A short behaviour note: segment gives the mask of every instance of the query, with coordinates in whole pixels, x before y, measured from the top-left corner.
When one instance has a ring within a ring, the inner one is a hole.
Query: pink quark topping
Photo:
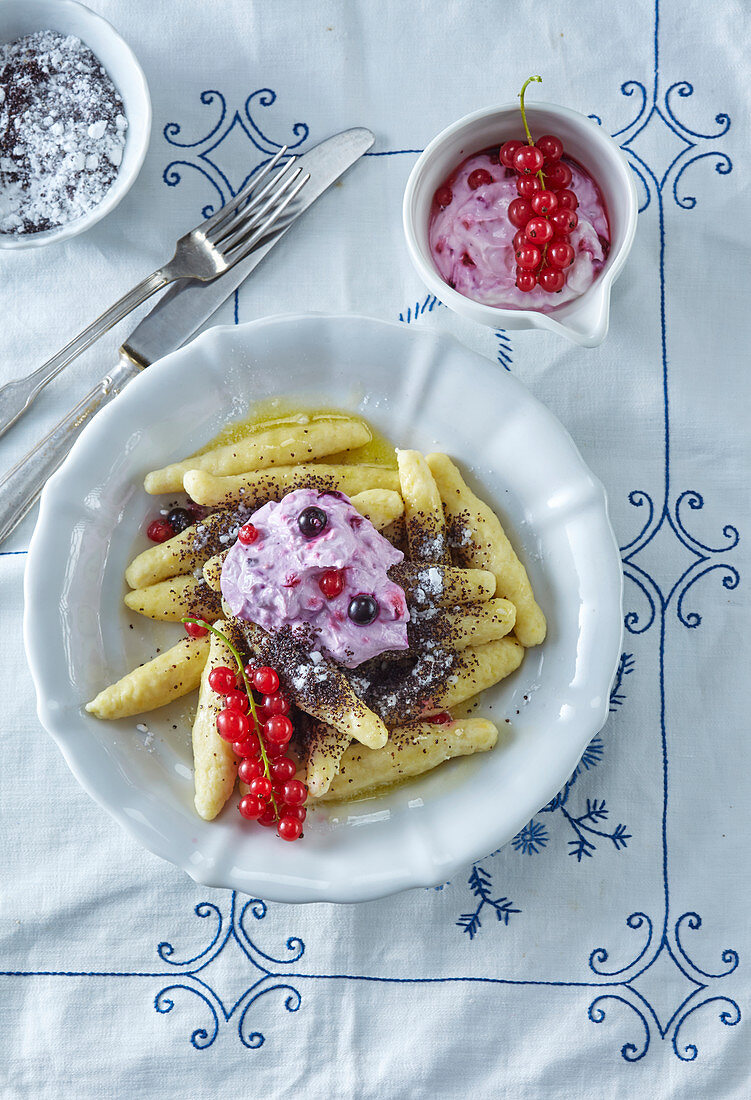
[[[598,187],[590,175],[576,162],[565,160],[572,172],[571,188],[578,198],[578,224],[568,238],[576,254],[572,266],[568,268],[566,284],[559,293],[547,293],[538,286],[526,293],[516,287],[516,261],[513,237],[517,231],[508,219],[509,203],[518,198],[517,173],[492,160],[486,150],[467,158],[437,190],[429,226],[429,240],[432,257],[440,274],[449,285],[465,296],[481,303],[502,308],[530,309],[547,312],[581,295],[592,283],[603,266],[609,250],[610,233],[605,205]]]
[[[408,649],[407,624],[409,618],[404,591],[387,577],[387,569],[403,561],[403,554],[384,538],[352,505],[344,494],[301,488],[285,495],[279,503],[269,502],[253,514],[250,521],[257,534],[249,544],[238,540],[228,552],[221,574],[222,594],[233,614],[275,633],[284,627],[310,626],[324,653],[350,669],[385,651]]]

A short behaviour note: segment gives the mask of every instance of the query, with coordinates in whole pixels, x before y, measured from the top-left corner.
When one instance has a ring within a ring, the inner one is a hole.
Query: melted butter
[[[316,460],[328,464],[359,464],[378,465],[393,468],[397,466],[394,444],[363,417],[354,415],[335,407],[323,406],[310,406],[288,397],[274,397],[255,404],[244,418],[228,425],[195,454],[200,455],[219,446],[235,443],[244,438],[268,428],[304,424],[320,419],[355,420],[365,424],[372,433],[372,439],[362,447],[325,456]]]

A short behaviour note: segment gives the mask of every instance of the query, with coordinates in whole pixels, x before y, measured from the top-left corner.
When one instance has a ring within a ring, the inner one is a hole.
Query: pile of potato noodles
[[[325,669],[347,701],[334,715],[285,686],[287,697],[311,716],[307,755],[300,767],[312,800],[350,800],[429,771],[451,757],[486,751],[495,745],[499,733],[493,722],[477,717],[434,723],[427,718],[465,703],[518,668],[526,648],[543,642],[547,627],[527,576],[495,512],[469,489],[455,464],[444,454],[396,450],[397,469],[382,465],[324,460],[363,448],[373,436],[363,420],[343,414],[297,415],[293,422],[257,427],[241,438],[147,474],[144,487],[149,494],[188,493],[198,504],[218,510],[165,542],[141,552],[126,569],[127,607],[151,619],[177,622],[189,615],[214,621],[217,629],[231,635],[234,624],[219,600],[222,564],[227,550],[216,554],[212,530],[225,520],[230,506],[247,518],[260,505],[297,488],[312,486],[345,492],[356,509],[387,537],[406,536],[406,561],[394,571],[411,608],[438,608],[457,663],[448,683],[425,702],[425,720],[386,723],[359,698],[339,667],[327,660]],[[216,730],[216,718],[224,699],[209,688],[211,669],[235,663],[223,639],[214,636],[184,639],[103,690],[85,709],[100,719],[118,719],[153,710],[199,689],[192,734],[196,811],[206,820],[214,819],[234,792],[239,760]],[[260,627],[244,623],[244,641],[256,639],[261,645],[264,634]],[[427,572],[433,582],[427,589],[419,581]]]

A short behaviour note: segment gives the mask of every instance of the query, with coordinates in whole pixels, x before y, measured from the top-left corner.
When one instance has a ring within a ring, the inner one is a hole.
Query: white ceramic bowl
[[[518,102],[479,110],[457,121],[433,139],[418,159],[407,181],[403,204],[403,225],[409,252],[416,269],[430,290],[448,307],[474,321],[494,328],[517,329],[537,328],[557,332],[584,346],[595,346],[603,341],[608,331],[611,286],[623,268],[632,244],[636,227],[638,204],[633,174],[617,144],[595,122],[570,109],[552,104],[536,103],[525,106],[532,136],[552,133],[561,138],[567,153],[586,168],[600,187],[608,211],[612,244],[607,261],[588,291],[548,313],[533,310],[504,309],[479,303],[450,288],[437,270],[429,249],[428,226],[434,191],[468,155],[520,136],[523,132]]]
[[[148,148],[151,129],[151,102],[145,76],[133,52],[108,21],[75,0],[3,0],[0,4],[0,43],[9,43],[25,35],[45,30],[52,30],[79,37],[99,59],[115,85],[123,101],[128,124],[123,158],[116,177],[101,203],[87,214],[65,225],[33,234],[19,235],[0,233],[0,248],[8,250],[34,248],[73,237],[87,230],[114,209],[132,186],[140,171]]]
[[[147,370],[89,424],[44,492],[26,569],[25,640],[42,722],[56,740],[75,775],[92,796],[150,850],[182,867],[197,881],[283,901],[361,901],[410,887],[435,885],[509,840],[566,782],[587,744],[605,721],[621,642],[621,569],[603,489],[587,468],[565,428],[513,376],[447,337],[365,318],[314,316],[274,318],[236,327],[214,328]],[[247,825],[232,804],[211,824],[194,813],[189,699],[142,717],[100,723],[81,707],[102,688],[181,635],[178,624],[155,624],[125,610],[123,571],[129,559],[147,545],[143,526],[159,505],[141,490],[143,475],[202,446],[252,403],[280,393],[294,395],[303,403],[360,410],[397,443],[426,450],[444,448],[459,460],[473,483],[499,507],[527,567],[550,628],[544,645],[528,651],[519,671],[484,696],[480,712],[496,719],[502,735],[493,752],[456,760],[382,797],[339,807],[309,810],[303,841],[285,845],[270,831]]]

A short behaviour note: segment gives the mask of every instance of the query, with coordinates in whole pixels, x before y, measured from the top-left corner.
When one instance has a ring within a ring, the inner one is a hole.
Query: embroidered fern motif
[[[478,865],[474,865],[468,881],[472,894],[479,899],[476,909],[472,912],[462,914],[456,923],[472,940],[481,928],[481,921],[480,914],[486,906],[490,906],[496,914],[497,920],[507,926],[512,915],[520,913],[521,909],[513,908],[513,904],[506,896],[493,899],[491,895],[492,887],[492,879],[490,874],[483,868]]]
[[[625,701],[625,696],[621,691],[624,677],[631,674],[634,668],[634,659],[632,654],[622,653],[620,659],[615,679],[610,694],[610,704],[609,708],[611,712],[615,711]]]

